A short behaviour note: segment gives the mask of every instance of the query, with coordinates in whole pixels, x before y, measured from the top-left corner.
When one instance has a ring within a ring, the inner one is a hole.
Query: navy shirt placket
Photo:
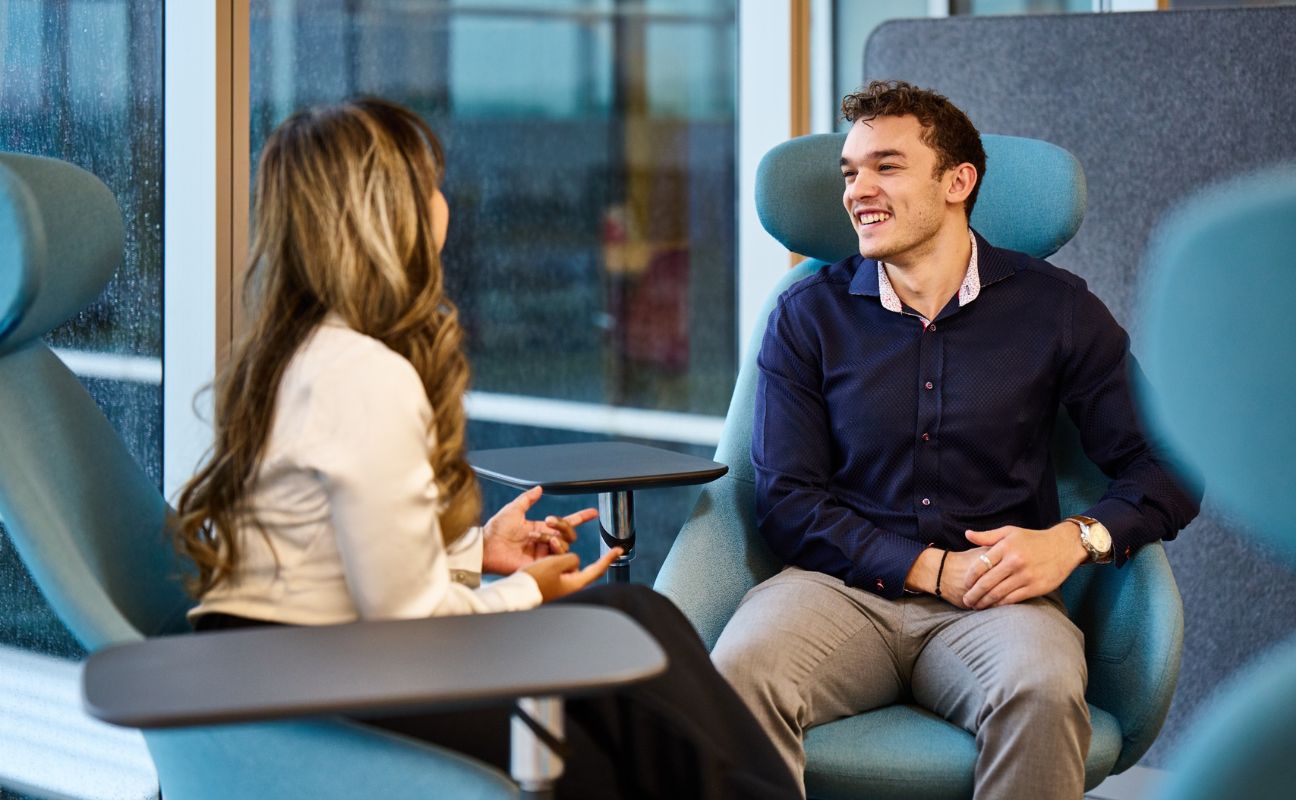
[[[944,357],[944,337],[942,329],[946,323],[941,321],[927,324],[920,333],[918,365],[917,409],[915,439],[915,456],[914,505],[920,539],[929,542],[936,541],[942,528],[939,477],[939,436],[941,405],[941,382]]]

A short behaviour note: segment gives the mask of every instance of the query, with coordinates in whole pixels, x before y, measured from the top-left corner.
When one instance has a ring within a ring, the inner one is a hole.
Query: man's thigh
[[[749,591],[726,627],[712,653],[713,661],[750,704],[770,703],[802,729],[873,708],[891,704],[906,694],[895,648],[903,610],[896,603],[846,586],[839,580],[821,573],[790,567]]]
[[[972,732],[976,732],[985,714],[1014,700],[1035,703],[1064,703],[1077,697],[1082,704],[1087,675],[1082,634],[1068,618],[1057,593],[1010,606],[957,614],[935,628],[915,661],[912,676],[912,690],[915,701]]]

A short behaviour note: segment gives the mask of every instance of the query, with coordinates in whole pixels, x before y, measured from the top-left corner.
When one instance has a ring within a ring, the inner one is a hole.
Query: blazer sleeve
[[[480,531],[474,528],[464,535],[478,539],[450,555],[443,541],[438,516],[442,503],[427,454],[433,439],[432,410],[415,369],[401,356],[388,351],[356,362],[352,358],[321,375],[313,388],[310,423],[316,443],[310,459],[327,492],[332,521],[349,591],[361,619],[406,618],[529,609],[542,602],[534,579],[522,572],[474,589],[453,580],[451,569],[481,571]]]

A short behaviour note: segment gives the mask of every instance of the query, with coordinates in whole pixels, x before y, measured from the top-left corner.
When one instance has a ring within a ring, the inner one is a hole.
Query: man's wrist
[[[936,575],[943,551],[934,547],[928,547],[921,552],[911,567],[905,579],[904,588],[910,592],[934,594],[936,589]]]
[[[1079,547],[1083,555],[1079,565],[1091,563],[1096,564],[1104,564],[1111,563],[1113,556],[1113,544],[1107,528],[1096,519],[1082,515],[1072,515],[1062,522],[1070,523],[1076,532],[1073,540]]]
[[[1063,529],[1062,534],[1067,540],[1069,544],[1068,554],[1073,558],[1073,568],[1081,566],[1089,562],[1090,556],[1088,550],[1084,547],[1080,537],[1082,532],[1078,522],[1067,517],[1058,525]]]

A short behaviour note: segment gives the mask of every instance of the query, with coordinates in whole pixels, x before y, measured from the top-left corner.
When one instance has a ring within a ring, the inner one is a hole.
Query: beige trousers
[[[713,661],[752,710],[795,775],[804,776],[803,735],[810,727],[872,709],[901,702],[917,703],[974,734],[979,751],[974,780],[976,800],[1023,798],[1077,800],[1083,796],[1083,766],[1092,730],[1084,697],[1087,675],[1082,635],[1067,616],[1057,593],[1020,604],[981,611],[964,611],[927,594],[891,601],[824,574],[790,567],[749,591],[712,652]]]

